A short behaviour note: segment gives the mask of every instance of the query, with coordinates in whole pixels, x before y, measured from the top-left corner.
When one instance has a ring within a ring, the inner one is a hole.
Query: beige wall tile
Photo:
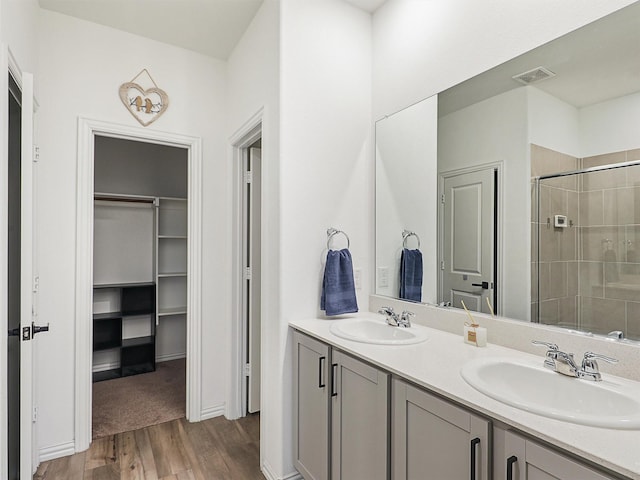
[[[558,324],[564,327],[571,328],[577,328],[578,322],[578,310],[577,306],[578,298],[577,296],[571,296],[559,299],[559,320]]]
[[[632,150],[628,150],[626,153],[626,159],[627,161],[631,161],[640,160],[640,149],[636,149]]]
[[[581,296],[590,297],[604,297],[603,272],[603,262],[593,262],[581,261],[579,267],[579,275],[580,281],[579,288]]]
[[[579,265],[577,261],[567,262],[567,296],[577,296],[579,292]]]
[[[614,168],[616,169],[611,169],[581,174],[582,178],[582,191],[590,191],[621,187],[627,185],[626,173],[624,168]]]
[[[581,250],[582,260],[593,261],[605,261],[604,253],[607,248],[611,249],[616,261],[622,260],[620,251],[625,237],[625,231],[624,227],[604,227],[598,226],[596,227],[582,227],[580,230]]]
[[[640,302],[627,302],[627,328],[625,334],[626,337],[635,340],[640,340]]]
[[[540,262],[538,266],[539,281],[538,282],[539,292],[538,301],[544,301],[552,298],[551,294],[550,285],[550,268],[551,262]]]
[[[640,164],[635,166],[630,166],[625,168],[626,172],[626,180],[627,180],[626,184],[631,187],[636,186],[640,186]],[[637,155],[631,155],[631,158],[629,158],[629,161],[640,160],[640,149],[631,151],[632,152],[638,152]]]
[[[591,192],[580,192],[580,226],[603,225],[604,216],[603,211],[603,191],[595,191]]]
[[[625,225],[635,223],[635,188],[618,188],[603,191],[603,221],[605,225]]]
[[[556,299],[544,301],[539,303],[539,307],[540,323],[550,325],[556,325],[559,320],[559,301]]]
[[[623,151],[606,154],[582,158],[582,168],[588,168],[624,162],[627,161],[627,153]]]
[[[567,296],[567,262],[554,262],[550,264],[549,275],[549,294],[549,298],[559,298]]]
[[[606,334],[613,330],[625,330],[626,320],[626,306],[624,301],[587,297],[581,297],[581,315],[579,328],[599,334]]]

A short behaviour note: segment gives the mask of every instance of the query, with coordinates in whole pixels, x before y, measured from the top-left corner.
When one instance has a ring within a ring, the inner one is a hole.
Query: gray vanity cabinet
[[[458,479],[463,480],[490,480],[490,438],[491,422],[485,419],[398,379],[393,379],[392,411],[392,432],[391,459],[393,468],[392,480]]]
[[[350,480],[385,480],[389,478],[388,456],[389,434],[389,406],[388,402],[389,382],[388,374],[301,333],[294,331],[294,460],[296,468],[306,480]]]
[[[329,346],[312,338],[295,331],[294,336],[294,426],[296,434],[294,436],[294,460],[296,469],[301,473],[306,480],[329,480],[329,420],[330,397],[329,374],[331,367],[329,355]]]
[[[504,430],[500,428],[494,428],[494,479],[517,480],[613,480],[614,477],[607,476],[551,449],[539,444],[513,432]]]
[[[388,479],[388,445],[389,441],[388,420],[388,406],[389,375],[344,353],[334,350],[332,354],[333,384],[331,389],[332,417],[332,462],[332,480],[353,480],[357,479],[384,480]]]

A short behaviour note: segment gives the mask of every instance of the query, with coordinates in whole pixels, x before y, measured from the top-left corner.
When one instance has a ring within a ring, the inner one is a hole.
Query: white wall
[[[423,273],[422,302],[437,303],[437,225],[433,223],[437,213],[437,190],[431,187],[437,179],[437,97],[432,97],[376,122],[375,131],[376,165],[375,212],[376,266],[374,292],[380,295],[397,297],[399,293],[399,277],[400,261],[403,244],[402,231],[407,229],[416,233],[420,240],[420,247],[423,257]],[[380,267],[388,270],[388,287],[383,287],[380,282]],[[412,236],[407,239],[407,248],[417,248],[416,238]]]
[[[524,87],[527,91],[528,99],[527,118],[528,116],[529,143],[537,145],[576,157],[581,157],[580,124],[580,111],[576,108],[539,89],[532,87]]]
[[[227,135],[232,136],[262,108],[262,242],[264,255],[262,255],[262,308],[261,315],[262,327],[261,446],[262,469],[272,478],[282,477],[284,452],[283,447],[282,376],[283,350],[281,338],[286,327],[280,313],[280,90],[280,0],[265,0],[246,32],[228,59],[227,94],[228,115],[227,124]],[[233,397],[232,389],[237,389],[237,379],[228,378],[229,397]],[[226,414],[232,416],[239,415],[230,404]],[[229,232],[233,231],[232,216],[230,212],[227,225]],[[230,345],[237,340],[229,336],[226,344]],[[227,310],[227,318],[232,319],[232,311]],[[229,269],[232,255],[228,254]],[[233,161],[230,153],[228,163]]]
[[[38,62],[37,53],[39,37],[37,27],[39,9],[38,0],[0,0],[0,40],[8,46],[22,71],[34,73],[34,88],[37,98],[38,94]]]
[[[618,151],[635,149],[640,147],[640,93],[635,93],[609,101],[582,108],[580,112],[580,136],[582,148],[581,156],[585,157]]]
[[[78,116],[136,126],[137,122],[126,110],[118,96],[119,85],[130,80],[146,67],[172,100],[169,109],[149,129],[160,130],[201,137],[203,141],[203,239],[203,332],[202,408],[205,413],[224,409],[228,364],[225,318],[218,313],[228,308],[230,295],[228,264],[229,239],[215,226],[225,225],[230,208],[228,193],[228,166],[225,160],[225,64],[195,53],[48,11],[41,10],[39,27],[41,39],[39,55],[41,84],[39,113],[41,160],[39,165],[40,181],[37,194],[39,244],[37,254],[40,261],[40,308],[42,320],[51,322],[51,330],[39,343],[36,365],[41,377],[37,399],[40,411],[38,426],[39,447],[53,450],[74,441],[74,279],[76,194],[75,189]]]
[[[502,234],[498,241],[502,255],[498,265],[503,275],[498,281],[499,303],[502,307],[501,315],[522,319],[529,319],[529,303],[522,300],[530,298],[530,239],[530,178],[528,152],[527,105],[527,89],[515,89],[450,114],[439,119],[438,126],[438,169],[439,173],[485,164],[501,162],[503,166],[501,182],[505,201],[499,198],[497,202],[502,203]]]
[[[629,4],[635,0],[536,0],[515,1],[507,0],[451,0],[443,2],[408,0],[388,0],[374,15],[373,43],[374,47],[373,78],[374,119],[378,119],[446,89],[479,73]]]
[[[345,231],[350,237],[354,268],[362,270],[363,288],[356,291],[360,310],[367,311],[373,254],[373,166],[371,110],[371,20],[370,15],[340,0],[283,0],[281,22],[281,224],[281,285],[280,294],[282,313],[280,321],[278,377],[274,386],[278,391],[278,411],[282,419],[281,436],[268,439],[280,453],[279,474],[292,473],[292,441],[291,344],[287,324],[290,319],[320,315],[319,302],[324,259],[326,255],[326,228],[333,227]]]

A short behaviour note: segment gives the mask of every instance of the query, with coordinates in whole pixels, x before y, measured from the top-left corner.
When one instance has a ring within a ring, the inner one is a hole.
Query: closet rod
[[[121,202],[134,203],[147,203],[154,204],[156,200],[152,198],[132,197],[122,197],[116,196],[98,195],[94,195],[94,200],[99,201]]]

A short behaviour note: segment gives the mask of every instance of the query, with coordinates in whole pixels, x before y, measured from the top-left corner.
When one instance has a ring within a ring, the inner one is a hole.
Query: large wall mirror
[[[600,334],[621,331],[627,338],[640,340],[640,71],[640,69],[640,1],[503,64],[376,123],[376,293],[412,301],[447,304],[487,312],[493,309],[498,315]]]

